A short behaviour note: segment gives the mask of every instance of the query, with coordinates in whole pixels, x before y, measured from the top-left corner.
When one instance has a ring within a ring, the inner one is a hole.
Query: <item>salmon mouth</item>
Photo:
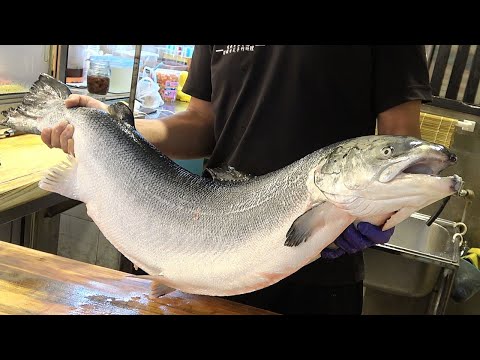
[[[406,161],[400,161],[387,167],[380,175],[379,180],[385,183],[390,181],[405,174],[432,176],[438,176],[442,171],[456,163],[457,159],[456,155],[445,149],[441,151],[429,151],[423,154],[415,156],[411,156],[411,158]]]
[[[448,162],[441,160],[433,158],[434,159],[430,159],[420,159],[411,163],[406,165],[399,173],[410,174],[418,174],[434,176],[437,175],[446,168],[450,166]]]

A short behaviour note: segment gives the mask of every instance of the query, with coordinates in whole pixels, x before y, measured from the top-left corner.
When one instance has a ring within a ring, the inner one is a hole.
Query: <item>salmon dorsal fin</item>
[[[206,168],[205,170],[206,174],[210,176],[213,180],[228,181],[246,181],[254,178],[254,176],[241,172],[230,166],[221,166],[223,167],[211,168]]]
[[[135,128],[134,115],[127,103],[126,103],[122,101],[112,104],[107,108],[108,112],[113,118],[122,123],[125,123]]]

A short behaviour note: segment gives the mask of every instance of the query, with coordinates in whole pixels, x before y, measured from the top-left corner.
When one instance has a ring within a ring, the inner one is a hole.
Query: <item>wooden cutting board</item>
[[[0,241],[0,314],[51,314],[64,315],[68,314],[103,315],[109,314],[130,315],[223,315],[260,315],[273,313],[220,298],[187,294],[177,291],[152,300],[148,297],[151,280],[141,279],[122,272],[73,260]]]
[[[40,136],[29,134],[0,139],[0,211],[25,203],[43,196],[49,193],[38,188],[38,182],[42,177],[45,171],[51,167],[65,160],[67,155],[61,149],[50,149],[42,142]]]

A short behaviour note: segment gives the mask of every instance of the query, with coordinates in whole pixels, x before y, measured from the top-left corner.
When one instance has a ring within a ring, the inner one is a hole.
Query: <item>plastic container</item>
[[[108,93],[110,85],[111,70],[108,61],[90,59],[89,63],[89,67],[87,75],[87,88],[89,93],[95,95],[105,95]]]
[[[88,62],[108,62],[111,72],[110,79],[109,93],[125,93],[130,92],[131,82],[132,75],[133,71],[134,60],[132,59],[109,55],[105,55],[103,56],[91,56]]]
[[[156,80],[160,88],[159,91],[161,96],[165,103],[170,103],[175,101],[180,78],[180,71],[173,70],[169,69],[156,69],[155,74]]]
[[[157,66],[157,69],[167,69],[179,71],[186,71],[188,67],[188,64],[173,60],[167,60],[163,59],[161,63]]]
[[[142,72],[145,66],[154,67],[158,64],[159,54],[155,52],[141,50],[140,56],[139,71]],[[135,56],[135,49],[132,49],[128,50],[118,50],[114,52],[114,56],[115,55],[125,58],[131,59],[133,60]]]
[[[111,74],[110,93],[125,93],[130,91],[133,71],[134,60],[126,58],[118,58],[112,57],[109,61],[111,70]]]
[[[170,68],[176,70],[184,70],[188,71],[190,66],[194,50],[194,45],[166,45],[162,57],[162,67],[166,68]]]
[[[183,87],[186,82],[186,80],[188,76],[188,72],[186,71],[181,71],[180,74],[179,80],[179,84],[177,90],[177,97],[176,95],[177,100],[185,102],[190,102],[191,98],[191,96],[183,92]]]

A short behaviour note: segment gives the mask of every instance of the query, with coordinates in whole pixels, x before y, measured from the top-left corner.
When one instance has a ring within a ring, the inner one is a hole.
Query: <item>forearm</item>
[[[406,135],[421,138],[419,121],[421,101],[419,100],[412,100],[389,109],[378,115],[377,120],[377,129],[379,135]]]
[[[159,120],[145,120],[137,119],[135,123],[137,130],[151,143],[167,156],[174,159],[191,159],[204,157],[210,155],[215,144],[214,135],[214,124],[215,116],[211,102],[192,97],[187,110]],[[49,147],[62,148],[64,152],[74,155],[74,149],[73,138],[74,128],[64,120],[52,128],[42,129],[41,138]],[[109,111],[109,106],[91,97],[83,95],[71,95],[65,101],[66,108],[85,107]]]
[[[160,120],[151,120],[137,119],[135,122],[137,130],[151,143],[167,156],[173,159],[191,159],[204,157],[210,155],[214,145],[213,122],[211,119],[206,119],[194,111],[186,110]]]

